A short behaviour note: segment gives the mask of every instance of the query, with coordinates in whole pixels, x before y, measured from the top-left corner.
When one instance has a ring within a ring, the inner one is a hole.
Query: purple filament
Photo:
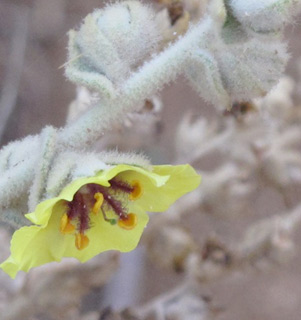
[[[89,184],[88,187],[92,192],[94,194],[98,192],[102,193],[104,200],[113,210],[121,219],[126,219],[127,215],[127,214],[124,208],[123,207],[122,202],[118,200],[112,195],[109,192],[109,188],[105,187],[95,184]]]
[[[82,233],[86,230],[89,229],[89,224],[90,220],[89,215],[89,209],[88,209],[83,196],[80,192],[76,192],[72,201],[69,206],[70,210],[69,209],[68,215],[69,219],[74,219],[72,218],[78,217],[78,226],[77,228],[80,233]]]
[[[109,181],[112,189],[116,189],[122,191],[126,193],[130,193],[133,192],[134,188],[129,184],[123,181],[122,181],[114,178]]]

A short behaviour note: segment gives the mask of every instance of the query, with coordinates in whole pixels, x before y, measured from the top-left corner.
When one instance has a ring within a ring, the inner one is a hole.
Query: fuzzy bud
[[[276,32],[282,29],[289,20],[295,11],[296,6],[299,2],[300,5],[300,0],[262,0],[258,1],[250,0],[231,0],[230,5],[236,18],[246,27],[254,31],[259,33],[263,33]]]
[[[153,52],[159,38],[153,11],[148,7],[143,5],[137,1],[126,1],[106,6],[105,8],[96,10],[85,18],[83,23],[78,31],[72,30],[69,34],[70,39],[69,44],[69,61],[66,66],[66,75],[70,80],[88,87],[110,97],[114,96],[114,86],[120,84],[129,76],[130,72],[138,66],[144,58]]]

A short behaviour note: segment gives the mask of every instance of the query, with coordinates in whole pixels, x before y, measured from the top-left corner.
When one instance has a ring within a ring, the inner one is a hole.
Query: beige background
[[[25,58],[21,76],[20,85],[17,89],[17,99],[6,126],[1,145],[30,134],[37,134],[45,125],[64,126],[68,105],[75,95],[75,87],[63,77],[63,69],[58,69],[65,61],[66,53],[67,31],[78,25],[82,18],[96,7],[102,5],[104,1],[88,0],[0,0],[0,91],[8,73],[7,65],[11,55],[13,37],[16,33],[16,22],[28,7],[29,8],[28,29]],[[224,309],[217,318],[221,320],[301,320],[301,252],[298,248],[297,257],[286,266],[275,266],[265,271],[250,268],[243,274],[237,273],[224,280],[203,288],[204,294],[211,296],[215,305]],[[204,104],[201,100],[187,85],[182,78],[175,83],[166,87],[163,93],[164,108],[163,112],[162,133],[156,138],[156,144],[145,148],[146,152],[158,162],[170,162],[173,158],[174,134],[177,122],[181,119],[184,110],[190,109],[194,114],[212,118],[220,115]],[[220,234],[226,239],[241,235],[244,228],[254,217],[241,217],[236,220],[221,221],[217,218],[200,215],[196,221],[186,221],[187,227],[193,228],[197,241],[201,242],[204,236],[215,232]],[[175,285],[181,279],[181,275],[171,274],[153,265],[150,261],[145,261],[144,281],[140,284],[143,293],[136,302],[141,303]],[[277,194],[261,185],[261,190],[254,199],[253,208],[257,218],[281,212],[284,207]],[[292,57],[286,72],[296,78],[296,61],[301,55],[301,19],[297,19],[295,25],[287,29],[286,33]],[[90,294],[85,300],[86,309],[100,302],[102,292],[98,291]],[[202,170],[210,169],[218,159],[211,160],[200,164]],[[300,198],[300,190],[294,189],[290,200],[296,204]],[[301,245],[301,231],[296,238],[297,246]],[[127,294],[126,288],[119,294]]]

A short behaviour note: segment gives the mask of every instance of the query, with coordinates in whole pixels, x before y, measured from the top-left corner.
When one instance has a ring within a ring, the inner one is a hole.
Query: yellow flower
[[[35,211],[25,216],[35,225],[21,228],[14,233],[11,243],[11,256],[0,265],[1,268],[13,278],[14,278],[19,270],[28,271],[34,267],[53,261],[59,261],[64,257],[76,257],[80,262],[85,262],[101,252],[109,250],[117,250],[123,252],[131,251],[135,248],[148,221],[148,216],[145,211],[159,212],[164,211],[177,199],[186,193],[196,188],[200,182],[200,178],[192,168],[188,165],[171,166],[167,165],[159,166],[154,166],[151,172],[143,168],[127,165],[118,165],[99,172],[93,177],[79,178],[63,189],[59,196],[42,202],[36,207]]]

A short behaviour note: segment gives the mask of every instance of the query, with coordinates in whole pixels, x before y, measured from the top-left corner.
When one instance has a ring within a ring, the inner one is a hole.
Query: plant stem
[[[163,88],[164,85],[175,79],[182,70],[194,47],[198,46],[211,26],[211,19],[207,18],[188,31],[186,35],[144,65],[126,81],[124,85],[119,91],[116,98],[112,101],[102,101],[96,105],[74,123],[61,130],[59,140],[63,148],[81,148],[91,145],[104,134],[104,130],[108,129],[112,122],[122,120],[123,115],[141,109],[143,105],[143,100],[149,97],[155,92]]]

